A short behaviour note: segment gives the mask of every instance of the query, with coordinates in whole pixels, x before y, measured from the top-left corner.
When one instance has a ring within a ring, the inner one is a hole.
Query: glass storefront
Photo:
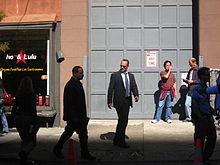
[[[7,92],[14,96],[15,96],[17,88],[19,84],[21,79],[25,76],[29,76],[32,78],[37,100],[37,106],[45,106],[47,107],[51,105],[49,100],[50,96],[50,86],[49,79],[50,81],[49,74],[49,50],[50,33],[49,29],[30,29],[28,30],[2,30],[0,34],[0,42],[5,43],[3,42],[8,42],[9,50],[5,51],[7,52],[0,51],[0,76],[4,83]]]

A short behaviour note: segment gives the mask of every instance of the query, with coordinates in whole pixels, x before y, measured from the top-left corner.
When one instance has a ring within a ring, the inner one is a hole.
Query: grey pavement
[[[113,146],[112,142],[117,121],[118,120],[90,120],[88,128],[89,136],[89,147],[92,154],[97,157],[97,160],[92,162],[86,161],[82,161],[80,158],[80,148],[77,134],[72,135],[72,139],[74,140],[75,152],[77,163],[84,165],[89,164],[93,165],[128,164],[126,165],[135,164],[140,165],[144,164],[155,165],[187,165],[192,164],[194,150],[193,143],[193,131],[194,127],[192,123],[179,121],[180,120],[174,120],[172,125],[162,121],[156,124],[151,124],[150,120],[129,120],[129,121],[126,133],[126,140],[130,147],[129,149],[125,149]],[[52,153],[52,149],[65,128],[52,127],[54,128],[40,128],[38,133],[37,146],[31,154],[29,158],[36,161],[36,164],[61,165],[68,164],[68,142],[64,145],[63,152],[66,158],[62,160],[57,159]],[[0,165],[14,164],[18,164],[18,158],[17,153],[19,152],[20,140],[19,136],[15,128],[11,128],[8,134],[0,137]],[[217,140],[215,151],[211,159],[215,165],[220,165],[220,135],[218,135]],[[220,133],[218,128],[218,134]]]

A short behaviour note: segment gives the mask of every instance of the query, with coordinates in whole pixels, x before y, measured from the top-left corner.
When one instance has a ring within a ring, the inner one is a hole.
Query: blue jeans
[[[161,118],[162,110],[163,110],[165,103],[166,105],[166,113],[165,120],[167,120],[171,119],[172,111],[171,112],[172,100],[170,91],[167,91],[166,95],[164,99],[159,101],[159,102],[155,118],[158,122]],[[161,94],[160,97],[161,99]]]
[[[185,108],[186,120],[191,120],[191,114],[192,112],[191,107],[191,103],[192,99],[191,94],[188,93],[186,96],[185,104]]]
[[[1,131],[5,132],[8,132],[8,124],[5,113],[4,112],[3,107],[1,107],[0,110],[0,114],[2,122],[3,130]]]

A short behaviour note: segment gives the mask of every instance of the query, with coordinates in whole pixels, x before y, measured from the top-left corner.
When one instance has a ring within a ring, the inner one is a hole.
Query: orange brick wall
[[[86,0],[62,0],[62,14],[61,35],[61,46],[63,53],[64,51],[65,60],[61,63],[60,80],[61,83],[60,88],[61,86],[60,93],[60,102],[61,106],[60,109],[61,125],[65,125],[62,119],[63,113],[63,90],[66,83],[70,78],[71,76],[71,71],[73,66],[78,65],[82,66],[83,62],[83,56],[86,56],[88,52],[87,53],[88,47],[88,1]]]
[[[200,12],[199,20],[200,24],[199,22],[200,30],[199,28],[200,34],[200,55],[204,57],[204,66],[207,66],[213,68],[220,68],[220,19],[220,9],[219,11],[220,5],[220,0],[200,0],[199,3],[199,14]]]
[[[50,14],[55,13],[57,17],[56,21],[61,21],[61,1],[63,0],[0,0],[0,10],[3,10],[6,14],[8,16],[20,15],[27,14],[25,15],[32,14]]]

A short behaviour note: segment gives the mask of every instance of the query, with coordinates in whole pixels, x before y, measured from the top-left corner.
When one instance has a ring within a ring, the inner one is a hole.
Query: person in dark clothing
[[[0,135],[7,134],[9,131],[8,124],[5,112],[4,111],[4,87],[2,79],[0,79],[0,115],[2,123],[2,126],[3,128],[0,134]]]
[[[125,148],[129,148],[125,141],[125,132],[128,121],[128,118],[130,106],[132,107],[132,93],[133,93],[136,103],[139,99],[138,92],[138,90],[135,79],[133,74],[127,72],[127,70],[129,66],[129,62],[127,59],[123,59],[120,65],[121,69],[117,72],[112,73],[108,90],[108,100],[107,104],[110,109],[114,106],[116,110],[118,117],[118,122],[114,139],[113,144],[120,147]]]
[[[207,84],[209,81],[210,77],[209,68],[205,67],[203,67],[198,70],[198,76],[200,80],[200,83],[193,89],[192,98],[192,118],[194,122],[195,125],[194,140],[200,139],[200,140],[202,144],[202,154],[203,162],[204,164],[209,165],[209,159],[213,153],[216,142],[217,135],[216,134],[216,128],[214,123],[213,112],[213,111],[210,105],[210,98],[209,94],[205,93],[199,93],[200,89],[201,89],[207,88]]]
[[[190,69],[188,72],[186,79],[183,79],[184,82],[188,84],[188,94],[186,96],[185,105],[185,109],[186,119],[182,121],[190,122],[192,120],[191,117],[191,103],[192,97],[191,97],[193,89],[199,82],[198,76],[197,73],[199,68],[197,64],[197,62],[195,58],[190,58],[189,60],[189,64],[191,68]]]
[[[75,66],[72,70],[72,76],[65,86],[64,91],[64,96],[63,100],[64,112],[63,120],[67,122],[67,124],[63,133],[57,143],[53,148],[53,152],[57,158],[63,159],[64,157],[65,156],[61,153],[64,144],[72,135],[75,131],[79,136],[81,149],[81,159],[90,160],[95,160],[96,158],[91,155],[88,150],[88,135],[87,127],[89,120],[87,116],[86,107],[85,95],[82,83],[79,81],[82,80],[84,75],[82,67],[78,66]]]
[[[15,125],[21,139],[21,146],[19,154],[20,160],[20,165],[24,165],[28,164],[27,159],[29,153],[33,150],[36,145],[36,135],[39,128],[38,126],[37,128],[37,122],[36,101],[36,96],[34,93],[32,81],[33,80],[29,77],[24,77],[21,81],[16,94],[16,97],[12,112],[12,114],[15,118]]]

